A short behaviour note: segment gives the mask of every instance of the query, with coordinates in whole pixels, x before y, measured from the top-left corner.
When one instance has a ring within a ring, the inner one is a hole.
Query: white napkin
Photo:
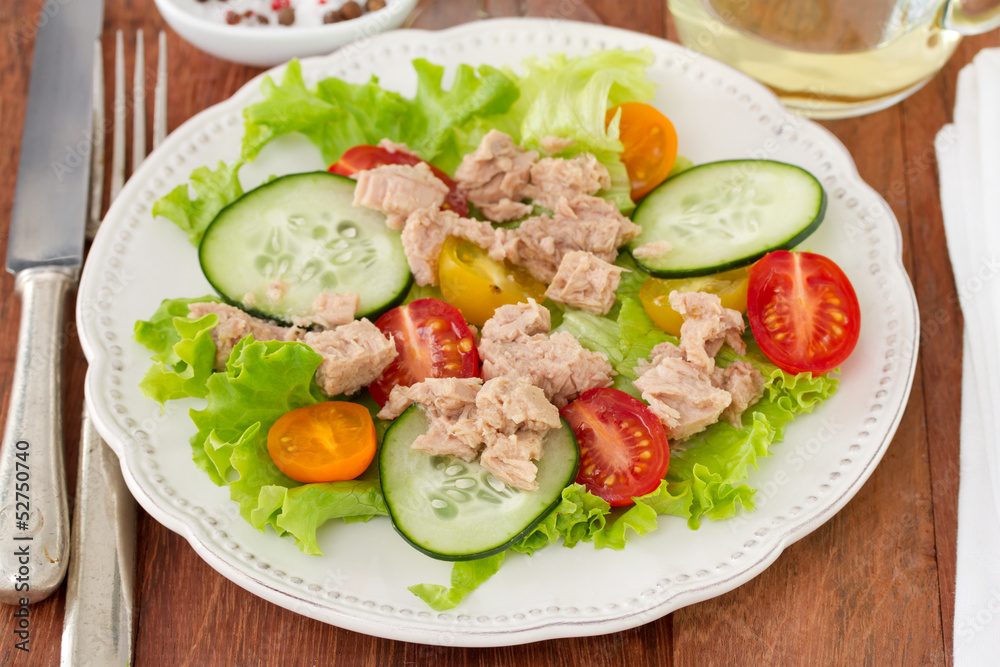
[[[953,123],[940,131],[936,142],[945,230],[964,320],[959,509],[954,642],[954,665],[1000,665],[1000,450],[1000,256],[1000,49],[983,50],[960,74]]]

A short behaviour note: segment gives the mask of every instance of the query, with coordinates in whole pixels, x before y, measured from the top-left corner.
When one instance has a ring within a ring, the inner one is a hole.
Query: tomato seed
[[[473,348],[473,341],[469,338],[464,338],[459,341],[458,346],[459,351],[464,354],[470,352]]]
[[[642,451],[638,456],[639,459],[644,460],[648,460],[653,457],[652,456],[652,452],[648,451]]]

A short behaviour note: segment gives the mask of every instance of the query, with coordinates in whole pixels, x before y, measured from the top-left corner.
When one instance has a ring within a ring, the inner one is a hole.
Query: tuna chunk
[[[452,455],[467,461],[474,460],[483,444],[481,429],[476,419],[476,396],[483,382],[478,378],[431,378],[408,387],[398,386],[393,388],[388,401],[377,416],[383,419],[395,419],[412,403],[421,403],[429,422],[428,431],[414,440],[412,447],[432,455]]]
[[[480,340],[488,340],[493,344],[512,342],[538,334],[547,334],[551,328],[551,316],[549,311],[529,297],[528,302],[505,306],[496,309],[493,316],[483,325]]]
[[[571,201],[583,195],[592,195],[600,190],[610,187],[610,177],[606,168],[589,152],[566,159],[558,158],[543,158],[530,167],[530,184],[524,193],[536,203],[551,210],[555,209],[561,197]]]
[[[529,182],[531,167],[538,158],[537,152],[525,150],[515,144],[510,136],[497,130],[491,130],[482,140],[479,147],[473,152],[466,155],[455,173],[455,179],[461,192],[489,218],[496,221],[514,220],[529,214],[532,206],[520,203],[525,196],[524,191]]]
[[[483,248],[488,248],[499,243],[498,231],[488,222],[464,218],[452,211],[427,208],[415,211],[407,220],[401,236],[404,249],[410,268],[418,285],[438,285],[437,266],[441,248],[445,240],[450,236],[463,238]]]
[[[477,395],[484,382],[478,378],[429,378],[409,386],[394,386],[388,400],[377,416],[381,419],[390,420],[398,418],[406,408],[413,403],[419,403],[425,406],[428,412],[438,416],[454,417],[462,414],[467,408],[475,406]]]
[[[377,210],[386,214],[388,226],[393,229],[402,229],[404,222],[411,213],[419,209],[440,207],[449,191],[448,186],[435,176],[427,164],[421,163],[415,165],[384,165],[371,169],[358,172],[353,204]]]
[[[723,308],[719,297],[710,293],[696,292],[681,293],[676,291],[669,294],[670,306],[684,318],[681,330],[681,346],[688,361],[697,366],[706,374],[711,374],[714,368],[714,358],[724,343],[728,343],[738,354],[745,354],[746,350],[745,345],[740,336],[744,329],[744,322],[741,314],[735,310]]]
[[[498,308],[493,318],[484,325],[479,350],[483,363],[483,378],[488,380],[498,377],[525,378],[544,392],[546,397],[557,407],[563,407],[589,388],[609,386],[612,382],[612,368],[604,354],[584,349],[571,334],[564,332],[547,335],[550,320],[534,300],[530,299],[528,303],[508,305]],[[524,326],[519,332],[517,326]]]
[[[642,245],[634,249],[631,254],[635,259],[654,259],[665,255],[672,250],[672,243],[662,240]]]
[[[387,138],[384,138],[378,142],[377,146],[386,150],[390,153],[401,153],[410,155],[416,157],[420,157],[404,143],[394,142]]]
[[[452,455],[471,462],[483,448],[480,464],[500,480],[512,486],[528,490],[538,488],[535,479],[538,469],[532,461],[542,457],[542,439],[545,432],[561,425],[558,409],[547,401],[542,391],[524,379],[497,378],[483,383],[479,378],[433,378],[405,387],[394,387],[387,402],[378,415],[382,419],[395,419],[412,403],[420,403],[429,421],[428,431],[414,440],[412,447],[433,455]]]
[[[330,397],[345,394],[353,394],[379,377],[385,368],[397,355],[395,343],[391,336],[387,337],[376,326],[365,318],[335,328],[317,332],[307,332],[301,340],[322,355],[323,359],[316,372],[316,380],[321,390]]]
[[[531,491],[537,489],[537,466],[531,461],[541,459],[543,434],[533,431],[525,431],[510,435],[493,431],[488,432],[486,446],[480,457],[480,464],[498,479],[511,486]]]
[[[479,422],[484,430],[491,430],[510,435],[522,430],[527,430],[543,432],[560,426],[560,418],[558,409],[546,399],[544,392],[524,378],[514,379],[502,376],[487,381],[479,392],[475,399]]]
[[[247,335],[253,335],[256,341],[298,341],[307,344],[324,357],[316,373],[317,384],[328,396],[351,394],[376,379],[397,354],[393,338],[387,337],[367,319],[353,321],[353,311],[349,323],[319,332],[305,332],[297,327],[284,327],[253,317],[234,307],[217,303],[194,303],[189,306],[190,315],[197,318],[213,312],[219,316],[219,323],[210,331],[217,350],[214,365],[217,370],[223,370],[235,345]]]
[[[582,251],[570,251],[563,256],[557,272],[544,295],[555,301],[594,313],[604,315],[610,310],[615,300],[615,291],[618,287],[622,269],[598,258],[591,253]]]
[[[314,325],[329,329],[352,322],[358,309],[360,301],[359,293],[349,292],[344,294],[328,293],[321,293],[317,295],[312,304],[312,314],[304,317],[293,317],[292,321],[294,325],[301,327],[308,327]]]
[[[497,377],[486,382],[476,398],[477,418],[486,446],[482,453],[480,461],[481,465],[499,479],[512,486],[528,490],[536,489],[537,466],[530,461],[540,459],[542,455],[542,439],[545,432],[560,425],[559,410],[547,400],[542,390],[523,378],[513,379],[505,377]]]
[[[546,135],[540,139],[540,144],[543,151],[550,155],[557,155],[577,142],[574,139],[552,135]]]
[[[735,428],[742,429],[742,415],[746,409],[753,405],[763,396],[765,384],[765,378],[753,365],[744,360],[737,360],[724,369],[716,368],[713,373],[712,378],[713,385],[727,391],[731,396],[731,403],[722,414]]]
[[[563,257],[567,252],[576,251],[590,252],[603,261],[613,263],[617,256],[617,248],[636,236],[640,228],[620,214],[614,204],[596,197],[584,196],[571,201],[564,199],[559,200],[552,216],[545,215],[529,218],[516,229],[502,231],[503,255],[515,264],[521,265],[541,281],[548,283],[553,280]]]
[[[662,356],[657,364],[646,366],[634,385],[649,404],[651,410],[664,425],[667,437],[674,440],[683,440],[703,430],[717,421],[725,409],[731,404],[732,398],[727,391],[713,386],[710,376],[703,373],[694,365],[675,356]]]
[[[612,262],[617,254],[616,249],[633,239],[642,231],[640,227],[621,214],[617,207],[614,203],[598,197],[581,195],[572,197],[561,197],[554,208],[554,214],[557,221],[608,225],[615,231],[615,238],[610,259],[603,258]],[[600,251],[590,250],[596,254],[600,255]]]
[[[216,350],[214,365],[215,370],[225,370],[227,360],[236,344],[248,335],[253,335],[256,341],[291,341],[298,340],[302,331],[296,327],[288,328],[251,316],[239,309],[225,304],[209,302],[189,304],[189,312],[195,319],[213,313],[219,316],[219,323],[210,331]]]

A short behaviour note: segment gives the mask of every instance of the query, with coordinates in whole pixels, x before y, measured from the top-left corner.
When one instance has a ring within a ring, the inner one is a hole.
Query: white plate
[[[410,60],[421,56],[438,63],[516,65],[523,57],[557,50],[576,55],[603,48],[650,48],[656,59],[648,74],[659,85],[655,103],[677,125],[681,153],[697,163],[726,158],[768,157],[801,165],[817,175],[830,195],[827,220],[803,246],[830,256],[846,271],[857,291],[863,313],[860,343],[844,367],[840,391],[814,414],[799,418],[748,482],[759,489],[756,511],[690,531],[680,518],[661,517],[659,530],[633,541],[624,551],[550,547],[530,558],[512,554],[499,573],[451,612],[434,614],[406,589],[414,583],[448,583],[450,564],[429,559],[403,543],[383,517],[366,524],[328,523],[319,534],[324,557],[303,556],[291,540],[258,533],[240,518],[226,488],[216,488],[192,462],[188,441],[194,430],[186,415],[194,400],[170,403],[164,414],[135,387],[149,365],[147,352],[130,338],[135,320],[149,317],[162,298],[209,294],[193,247],[175,226],[151,217],[151,205],[199,166],[237,158],[242,132],[242,109],[259,98],[259,80],[181,126],[142,166],[111,208],[91,251],[80,286],[77,317],[88,361],[87,397],[99,429],[121,458],[127,484],[147,511],[160,522],[183,535],[210,565],[247,590],[296,612],[349,629],[393,639],[448,645],[502,645],[623,630],[656,619],[677,608],[722,594],[760,574],[788,546],[830,519],[860,488],[882,456],[901,418],[913,377],[918,324],[916,301],[901,262],[901,236],[889,207],[860,177],[844,147],[822,127],[786,112],[771,93],[743,75],[674,44],[635,33],[599,26],[543,20],[496,20],[435,32],[407,31],[379,35],[364,45],[302,63],[308,82],[332,75],[359,83],[376,73],[384,86],[410,96],[416,87]],[[270,175],[323,167],[317,151],[302,138],[290,137],[274,142],[242,175],[247,189]]]

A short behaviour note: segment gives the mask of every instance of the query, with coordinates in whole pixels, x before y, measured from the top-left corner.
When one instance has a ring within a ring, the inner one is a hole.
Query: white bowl
[[[155,4],[167,23],[183,38],[201,50],[226,60],[254,66],[271,67],[293,58],[327,54],[339,47],[354,42],[361,43],[382,32],[399,27],[414,8],[418,0],[387,0],[386,8],[365,14],[359,18],[326,25],[297,27],[273,25],[254,27],[225,24],[221,10],[218,16],[212,17],[197,0],[155,0]]]

